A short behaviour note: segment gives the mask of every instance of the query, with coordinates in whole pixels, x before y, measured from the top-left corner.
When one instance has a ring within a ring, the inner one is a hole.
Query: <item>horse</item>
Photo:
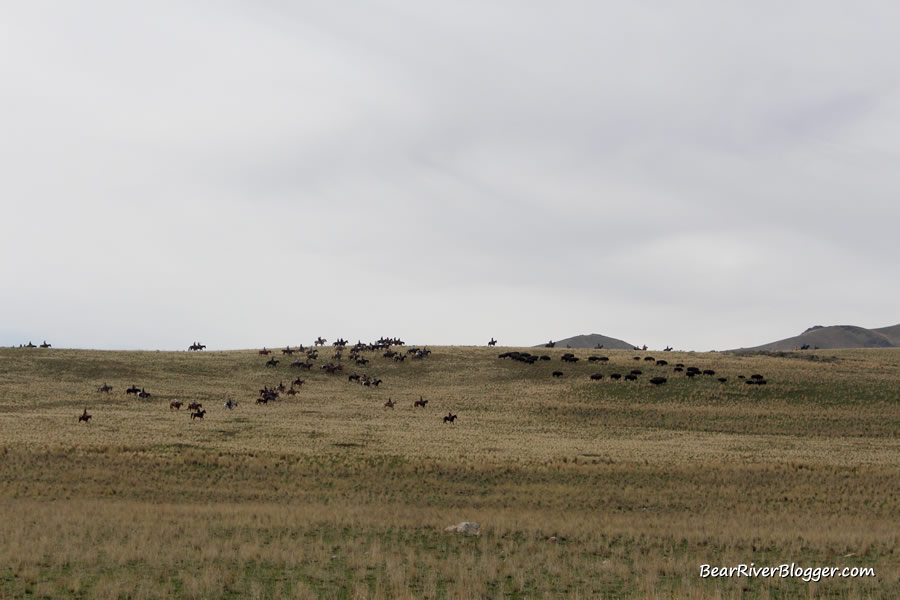
[[[205,414],[206,414],[206,410],[199,410],[191,413],[191,418],[192,420],[196,418],[203,419]]]
[[[271,358],[265,363],[265,367],[277,367],[278,362],[280,361],[274,358]]]
[[[429,401],[423,399],[420,395],[420,399],[414,402],[414,407],[422,407],[424,408]]]
[[[179,410],[183,406],[183,402],[179,401],[174,401],[170,402],[170,410],[174,409]]]
[[[258,351],[259,356],[260,355],[267,356],[272,352],[264,347],[263,349]]]
[[[138,389],[134,384],[130,388],[126,389],[126,394],[137,394],[142,390]]]
[[[268,397],[266,396],[262,396],[257,398],[256,403],[257,405],[262,404],[267,404],[268,402]]]
[[[327,340],[319,336],[315,342],[314,341],[315,346],[324,346],[327,341]]]
[[[47,343],[45,339],[42,344],[39,346],[42,348],[50,348],[51,346],[51,344]]]
[[[105,382],[103,385],[99,387],[97,391],[100,392],[107,393],[111,391],[113,389],[112,386],[108,386]]]
[[[298,378],[293,381],[292,381],[291,385],[302,386],[305,382],[303,379],[298,377]]]
[[[200,351],[206,348],[206,346],[201,344],[197,342],[195,342],[190,346],[188,347],[188,351]]]
[[[228,401],[224,403],[224,407],[230,410],[238,406],[238,402],[230,399]]]
[[[188,409],[192,411],[196,411],[202,408],[202,404],[198,402],[194,401],[188,405]]]
[[[446,423],[451,423],[451,424],[456,420],[457,416],[449,412],[447,416],[443,417],[443,422]]]
[[[543,346],[546,348],[554,348],[555,346],[555,342],[553,342],[552,340]]]
[[[390,408],[393,409],[395,405],[395,404],[390,397],[387,402],[384,403],[384,407]]]
[[[496,346],[497,342],[492,336],[491,340],[490,340],[487,345],[490,347],[492,347]]]
[[[142,388],[140,392],[137,394],[139,398],[143,399],[147,399],[151,397],[151,394],[147,392]]]
[[[92,417],[93,416],[87,413],[87,409],[85,407],[83,414],[79,416],[78,420],[80,421],[78,422],[86,422],[87,424]]]

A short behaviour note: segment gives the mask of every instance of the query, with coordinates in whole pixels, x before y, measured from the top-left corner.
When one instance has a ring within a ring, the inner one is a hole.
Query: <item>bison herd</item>
[[[595,382],[602,381],[605,377],[613,381],[623,380],[633,382],[639,381],[644,372],[640,369],[632,369],[627,373],[613,372],[606,375],[598,372],[589,373],[588,380]],[[552,361],[551,357],[546,355],[538,355],[520,351],[509,351],[497,355],[501,359],[506,359],[532,365],[542,361]],[[683,374],[684,378],[691,379],[697,377],[709,377],[717,375],[714,369],[702,369],[696,366],[686,366],[682,363],[676,363],[670,372],[676,374]],[[669,366],[669,361],[662,359],[658,359],[652,356],[638,356],[632,356],[632,360],[652,364],[652,367],[664,368]],[[748,378],[743,375],[738,375],[739,380],[744,380],[746,384],[759,385],[764,385],[768,382],[762,374],[753,374]],[[576,366],[580,359],[574,353],[566,352],[559,357],[560,362]],[[647,380],[651,385],[660,386],[668,382],[670,378],[659,374],[655,374]],[[587,357],[588,363],[595,363],[608,364],[611,359],[607,356],[592,355]],[[560,370],[552,370],[551,376],[556,379],[565,377],[565,372]],[[715,378],[719,383],[726,384],[729,378],[720,376]],[[666,351],[671,351],[667,346]]]
[[[319,365],[319,369],[329,375],[341,374],[348,363],[361,367],[376,364],[379,358],[397,362],[426,359],[432,352],[426,347],[401,348],[405,344],[398,338],[382,338],[375,342],[367,344],[360,342],[348,348],[348,342],[342,338],[332,343],[334,349],[328,360]],[[670,367],[668,361],[650,356],[632,356],[632,361],[644,363],[651,372],[646,380],[652,386],[663,386],[674,376],[686,379],[712,379],[724,385],[730,380],[712,369],[678,363]],[[288,363],[288,369],[300,368],[310,370],[315,366],[326,340],[320,337],[310,346],[287,346],[281,350],[282,355],[303,354],[301,358]],[[264,406],[279,400],[282,394],[295,397],[307,380],[297,376],[287,388],[282,380],[277,384],[260,388],[254,404]],[[590,382],[617,381],[640,382],[645,374],[643,369],[613,369],[606,373],[596,371],[584,373]],[[508,351],[499,354],[498,358],[533,365],[544,362],[553,362],[551,356],[523,351]],[[365,373],[353,372],[347,375],[347,381],[364,387],[377,388],[384,382],[381,378]],[[265,347],[257,352],[267,360],[259,362],[264,368],[278,371],[281,361],[269,355],[273,352]],[[737,375],[737,379],[748,385],[766,385],[768,380],[761,374],[755,373],[749,376]],[[187,405],[191,420],[203,420],[206,413],[199,402],[193,401]],[[145,388],[132,384],[124,393],[148,401],[152,396]],[[582,359],[570,351],[559,356],[560,361],[578,371],[578,364]],[[590,365],[611,365],[610,357],[593,354],[585,358]],[[411,404],[413,409],[426,408],[429,401],[421,397]],[[560,369],[553,369],[549,372],[554,379],[566,378],[566,372]],[[114,388],[105,382],[96,389],[98,393],[109,394]],[[169,409],[179,411],[185,403],[173,399],[169,404]],[[87,423],[92,419],[86,408],[77,420]],[[229,410],[236,408],[239,402],[229,399],[222,405]],[[443,419],[444,423],[452,424],[458,416],[450,412]],[[196,342],[188,349],[200,352],[206,347]],[[393,409],[396,402],[389,398],[382,406]],[[495,345],[497,341],[492,338],[489,346]],[[552,342],[547,347],[553,348]]]

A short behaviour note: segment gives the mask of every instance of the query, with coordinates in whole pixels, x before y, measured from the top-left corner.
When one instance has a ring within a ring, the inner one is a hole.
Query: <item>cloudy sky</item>
[[[4,3],[0,28],[0,346],[47,340],[61,347],[182,349],[195,340],[217,349],[308,343],[317,337],[371,340],[386,334],[421,344],[484,344],[492,335],[507,345],[529,345],[582,333],[600,333],[638,344],[700,350],[754,345],[797,334],[813,324],[884,327],[900,322],[900,37],[900,5],[893,2],[623,2],[220,1],[36,1]]]

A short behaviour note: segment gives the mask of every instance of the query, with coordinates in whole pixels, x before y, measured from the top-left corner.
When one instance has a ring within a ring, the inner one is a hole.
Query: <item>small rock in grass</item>
[[[459,524],[447,527],[444,531],[448,533],[460,533],[470,535],[480,535],[480,524],[473,522],[461,522]]]

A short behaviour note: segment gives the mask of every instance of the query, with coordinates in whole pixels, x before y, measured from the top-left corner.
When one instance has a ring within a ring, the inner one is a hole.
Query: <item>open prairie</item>
[[[891,598],[900,588],[900,349],[748,354],[519,349],[552,358],[532,364],[497,357],[511,348],[437,347],[424,359],[393,360],[369,351],[364,367],[343,359],[343,370],[330,375],[320,368],[335,351],[327,346],[310,370],[288,366],[298,356],[260,356],[256,350],[194,353],[3,348],[0,360],[0,597],[72,598]],[[876,576],[803,581],[803,577],[701,577],[701,565],[728,567],[744,563],[762,567],[866,567]],[[258,405],[259,389],[290,383],[303,377],[296,394]],[[466,520],[482,525],[478,537],[444,533],[444,528]],[[169,405],[175,401],[203,403],[204,419]],[[691,377],[673,370],[677,362],[716,373]],[[353,373],[382,379],[376,388],[347,380]],[[152,394],[145,400],[124,392],[132,384]],[[609,378],[636,369],[642,371],[634,382]],[[566,351],[581,359],[576,364],[560,361]],[[746,384],[755,373],[763,376],[766,385]]]

